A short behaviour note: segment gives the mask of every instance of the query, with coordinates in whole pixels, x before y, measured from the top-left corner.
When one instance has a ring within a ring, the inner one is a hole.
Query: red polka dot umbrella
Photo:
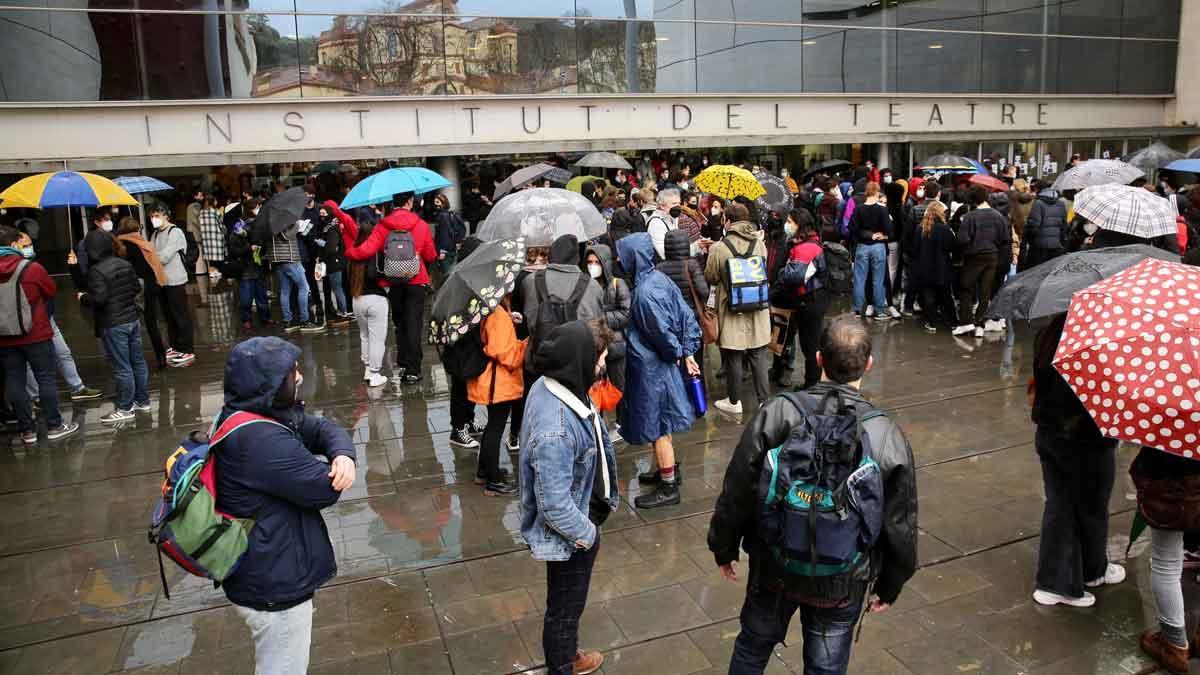
[[[1200,460],[1200,288],[1200,268],[1148,258],[1143,262],[1074,294],[1065,327],[1053,363],[1106,436]]]

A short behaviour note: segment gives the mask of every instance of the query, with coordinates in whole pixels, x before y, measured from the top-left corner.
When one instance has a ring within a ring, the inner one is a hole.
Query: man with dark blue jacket
[[[238,344],[229,355],[225,371],[225,402],[217,424],[236,411],[249,412],[262,418],[234,429],[216,452],[217,508],[233,516],[256,521],[249,533],[249,549],[235,572],[222,584],[227,596],[250,628],[255,644],[257,675],[304,673],[308,667],[314,591],[337,573],[334,554],[320,510],[334,504],[355,479],[355,450],[347,432],[324,418],[305,414],[298,395],[302,378],[298,366],[301,349],[277,337],[257,337]]]

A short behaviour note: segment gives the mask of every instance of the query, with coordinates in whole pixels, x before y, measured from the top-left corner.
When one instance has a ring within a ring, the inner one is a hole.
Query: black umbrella
[[[285,231],[301,218],[308,202],[308,198],[302,187],[293,187],[270,198],[261,208],[255,222],[255,228],[264,232],[268,229],[272,235]]]
[[[524,264],[526,246],[523,238],[486,242],[478,246],[466,260],[456,266],[453,272],[445,281],[435,297],[430,316],[429,341],[434,344],[452,344],[491,313],[505,296],[514,290],[517,275]]]
[[[792,209],[794,199],[783,178],[760,171],[753,175],[766,191],[764,195],[755,200],[759,216],[760,223],[765,225],[770,212],[777,211],[784,213]]]
[[[827,160],[813,165],[803,174],[802,179],[806,181],[813,175],[820,172],[832,170],[839,170],[852,166],[851,162],[844,160],[835,159],[833,160]]]
[[[566,184],[571,178],[570,172],[550,164],[544,163],[539,163],[518,170],[497,186],[494,192],[493,200],[497,200],[512,191],[533,182],[544,178],[559,184]]]

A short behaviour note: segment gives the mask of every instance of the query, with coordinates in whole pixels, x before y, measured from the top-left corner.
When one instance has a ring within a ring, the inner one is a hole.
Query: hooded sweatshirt
[[[545,270],[529,274],[523,279],[521,291],[522,304],[521,311],[527,326],[531,332],[537,318],[540,302],[536,288],[536,279],[539,274],[545,274],[548,295],[565,300],[570,298],[580,277],[588,278],[587,272],[580,270],[579,245],[574,235],[563,235],[553,242],[550,249],[549,264]],[[576,309],[576,318],[585,321],[603,317],[603,293],[599,285],[593,281],[589,283]],[[526,351],[525,368],[533,368],[533,351]],[[531,372],[538,373],[535,367]]]
[[[85,239],[85,245],[91,263],[87,275],[87,290],[80,299],[81,303],[92,308],[97,334],[104,329],[139,321],[136,300],[142,291],[136,271],[130,262],[115,255],[112,236],[107,232],[97,229],[89,233]]]
[[[300,348],[277,337],[255,337],[236,345],[227,360],[224,378],[225,404],[217,420],[218,425],[236,411],[255,413],[271,420],[242,426],[225,438],[216,454],[217,508],[237,518],[254,518],[255,524],[249,533],[247,554],[236,570],[222,585],[232,603],[264,611],[282,611],[310,599],[317,588],[336,574],[335,556],[320,510],[336,503],[342,494],[332,488],[328,464],[316,458],[318,454],[332,462],[337,456],[357,457],[349,434],[324,417],[307,415],[296,395],[295,365],[301,354]]]
[[[624,360],[625,350],[625,332],[628,326],[631,303],[631,293],[627,281],[615,275],[613,269],[613,256],[611,250],[607,245],[597,244],[588,249],[588,254],[594,254],[600,259],[603,272],[601,278],[597,280],[603,288],[603,311],[607,326],[615,332],[614,342],[609,345],[608,361]]]
[[[1037,199],[1032,205],[1024,226],[1022,236],[1031,248],[1054,250],[1062,249],[1065,241],[1067,214],[1067,206],[1065,201],[1061,199],[1059,191],[1047,188],[1039,193]]]
[[[53,300],[57,289],[54,281],[40,264],[30,260],[21,279],[21,287],[29,301],[33,319],[31,328],[24,336],[0,337],[0,348],[34,344],[53,339],[53,332],[50,322],[50,312],[49,305]],[[24,259],[18,254],[12,253],[0,256],[0,282],[8,282]]]
[[[345,258],[354,261],[368,261],[383,250],[388,236],[392,231],[403,231],[410,232],[420,261],[420,269],[414,277],[408,280],[406,284],[414,286],[428,285],[431,281],[426,267],[437,259],[438,254],[434,245],[429,225],[413,212],[407,209],[397,208],[380,220],[367,238],[359,246],[355,243],[358,233],[357,226],[347,227],[344,219],[342,231],[345,248]],[[381,277],[378,281],[379,286],[386,288],[396,283]],[[326,206],[337,205],[327,201]]]

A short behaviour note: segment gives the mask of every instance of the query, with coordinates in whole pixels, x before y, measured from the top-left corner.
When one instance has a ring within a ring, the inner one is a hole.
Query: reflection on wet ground
[[[891,613],[867,616],[851,669],[853,673],[1131,673],[1145,665],[1134,636],[1153,622],[1144,540],[1135,546],[1126,583],[1099,592],[1099,603],[1089,611],[1035,607],[1030,600],[1042,501],[1041,479],[1024,392],[1030,355],[1025,331],[1009,346],[1003,339],[961,340],[926,333],[911,322],[873,327],[876,366],[864,388],[903,425],[915,449],[919,472],[922,567]],[[291,338],[303,348],[304,394],[310,409],[349,428],[359,449],[359,483],[325,514],[340,566],[338,576],[317,594],[311,673],[495,674],[537,671],[541,663],[540,616],[545,605],[543,569],[521,547],[516,499],[485,498],[473,483],[475,455],[448,445],[448,385],[430,350],[421,386],[368,391],[358,379],[358,335],[352,330]],[[231,297],[212,294],[197,311],[198,357],[194,366],[152,376],[153,412],[116,431],[98,423],[112,399],[64,407],[85,431],[63,442],[24,447],[11,436],[0,440],[0,673],[252,673],[254,657],[246,628],[212,584],[167,569],[171,600],[162,595],[154,551],[144,536],[164,457],[188,431],[206,426],[221,406],[224,353],[239,335]],[[721,581],[704,543],[708,517],[741,426],[713,411],[675,443],[687,478],[680,506],[639,513],[630,506],[639,489],[633,476],[651,462],[648,447],[617,446],[626,505],[606,525],[580,644],[606,651],[605,674],[725,673],[744,588]],[[82,317],[69,316],[65,295],[59,317],[88,383],[112,390],[99,348]],[[1122,559],[1134,502],[1125,469],[1133,454],[1123,447],[1112,502],[1111,553]],[[780,645],[768,673],[802,672],[799,621],[786,646]],[[712,380],[710,395],[724,396],[721,382]]]

